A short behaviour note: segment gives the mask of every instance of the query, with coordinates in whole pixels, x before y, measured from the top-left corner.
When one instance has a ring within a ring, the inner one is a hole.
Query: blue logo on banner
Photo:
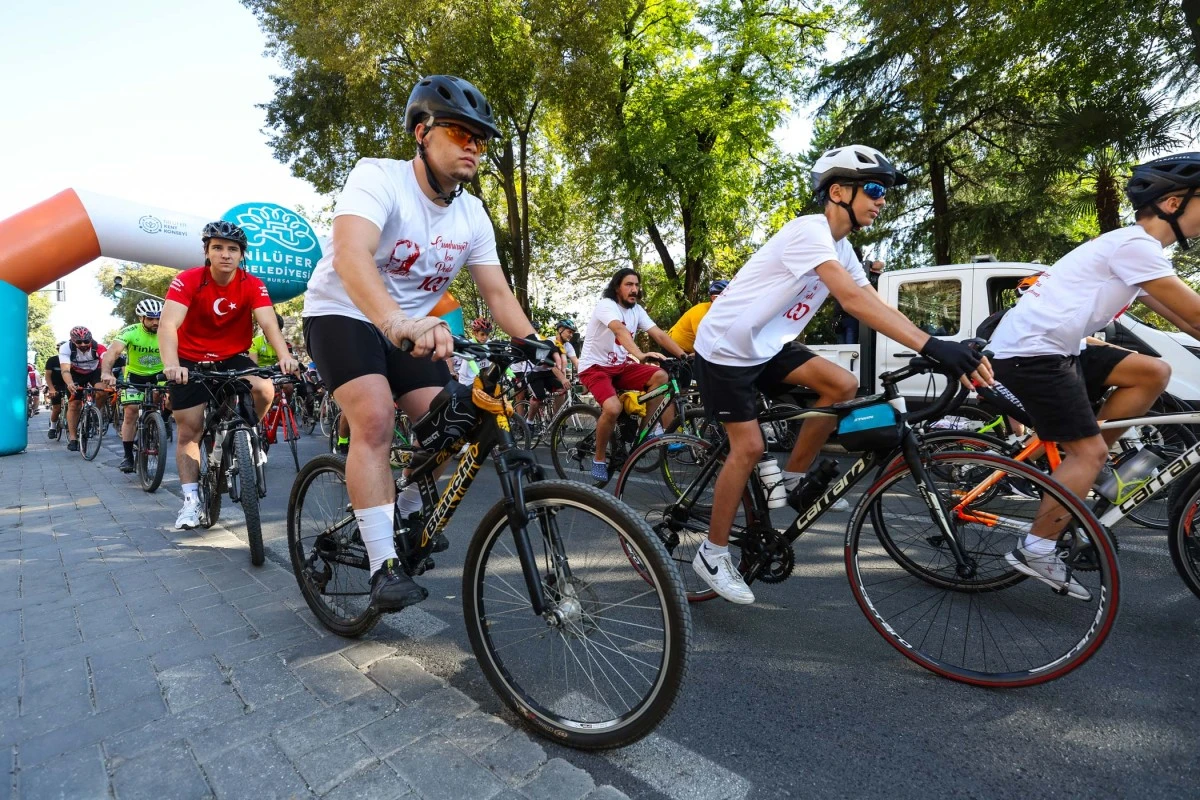
[[[248,237],[246,264],[249,272],[262,279],[267,286],[273,302],[281,302],[302,294],[306,289],[308,280],[322,255],[320,243],[311,225],[302,217],[292,211],[273,203],[260,202],[240,204],[224,214],[222,218],[241,227]]]

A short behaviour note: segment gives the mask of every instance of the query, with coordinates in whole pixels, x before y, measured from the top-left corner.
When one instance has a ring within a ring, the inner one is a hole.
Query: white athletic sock
[[[198,483],[186,483],[181,485],[182,490],[185,502],[198,502]]]
[[[806,472],[791,472],[786,470],[782,470],[782,476],[785,487],[788,491],[795,489],[799,482],[806,477]]]
[[[397,498],[397,506],[403,518],[422,510],[422,503],[418,486],[414,485],[407,486]]]
[[[372,577],[385,560],[396,557],[393,536],[393,508],[392,503],[364,509],[355,509],[354,514],[359,526],[360,535],[369,555],[370,563],[370,573]]]
[[[1043,556],[1048,555],[1054,552],[1056,544],[1056,540],[1039,537],[1029,532],[1025,537],[1023,545],[1024,549],[1029,552],[1039,556]]]
[[[728,553],[728,546],[717,546],[707,539],[702,543],[702,547],[706,555],[715,556],[723,555]]]

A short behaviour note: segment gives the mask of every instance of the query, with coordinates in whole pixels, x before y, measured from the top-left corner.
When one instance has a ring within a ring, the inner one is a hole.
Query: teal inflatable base
[[[26,449],[28,442],[26,403],[28,338],[27,331],[28,296],[24,291],[0,280],[0,456],[18,454]]]

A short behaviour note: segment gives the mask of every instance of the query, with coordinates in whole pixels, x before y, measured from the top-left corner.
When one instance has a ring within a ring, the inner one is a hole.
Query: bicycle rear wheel
[[[137,471],[143,490],[152,493],[158,488],[164,475],[166,463],[165,453],[166,427],[161,415],[156,411],[144,412],[138,446]]]
[[[1161,426],[1151,425],[1136,426],[1137,444],[1142,447],[1152,444],[1160,447],[1168,464],[1196,444],[1196,438],[1187,425],[1174,424]],[[1129,514],[1130,518],[1145,527],[1157,530],[1168,530],[1170,526],[1169,493],[1163,492],[1140,505]]]
[[[1193,481],[1184,494],[1184,500],[1172,515],[1168,539],[1170,553],[1174,566],[1187,587],[1200,598],[1200,481]]]
[[[296,471],[298,472],[300,468],[298,453],[298,446],[297,441],[299,437],[299,430],[296,417],[290,407],[284,408],[284,413],[282,419],[284,431],[284,437],[288,444],[293,460]]]
[[[308,461],[296,476],[289,499],[287,528],[289,552],[295,576],[307,604],[319,621],[330,630],[342,636],[357,637],[366,634],[378,621],[379,614],[370,609],[369,558],[360,536],[346,488],[344,458],[324,453]]]
[[[213,443],[210,437],[202,437],[199,446],[199,466],[198,493],[201,513],[200,518],[201,526],[207,529],[216,523],[220,515],[224,485],[223,465],[215,467],[211,466],[209,456]]]
[[[1101,647],[1117,617],[1119,594],[1119,575],[1113,541],[1088,508],[1077,498],[1038,470],[995,454],[947,452],[932,455],[927,469],[934,488],[950,511],[949,520],[973,570],[962,574],[939,527],[933,522],[908,466],[902,463],[887,471],[865,494],[854,511],[846,538],[845,563],[854,596],[873,627],[899,652],[934,673],[961,682],[990,687],[1012,687],[1039,684],[1058,678],[1081,665]],[[1006,558],[1038,517],[1039,497],[1053,497],[1067,520],[1058,549],[1072,576],[1092,595],[1085,601],[1069,598],[1014,570]],[[976,473],[985,470],[1002,480],[1018,479],[1036,487],[1036,497],[999,496],[981,503],[963,504],[963,495],[938,475]]]
[[[570,482],[544,481],[525,486],[525,505],[530,514],[528,529],[549,607],[543,617],[533,614],[504,504],[498,503],[484,516],[467,550],[463,580],[464,618],[473,649],[487,679],[502,700],[535,732],[562,744],[589,750],[626,746],[651,732],[672,708],[687,671],[691,621],[678,576],[657,538],[622,504],[597,489]]]
[[[98,454],[100,450],[103,433],[102,421],[99,409],[94,406],[85,406],[79,418],[79,432],[80,448],[84,458],[89,461],[94,460]]]
[[[696,485],[702,465],[708,461],[715,446],[707,441],[680,434],[671,434],[644,444],[631,454],[618,477],[614,492],[615,496],[630,507],[655,532],[678,570],[689,602],[701,602],[715,598],[716,594],[694,571],[692,564],[698,548],[708,536],[715,473],[702,485]],[[743,495],[743,503],[735,517],[731,534],[730,554],[736,567],[741,560],[737,541],[751,516],[748,496]],[[690,486],[688,498],[695,501],[685,509],[678,503]],[[655,470],[642,469],[642,464],[654,464]]]
[[[250,432],[244,429],[240,429],[233,432],[233,442],[236,461],[234,468],[234,484],[237,497],[245,516],[248,540],[252,564],[261,567],[265,559],[259,504],[260,498],[255,451],[251,443]]]

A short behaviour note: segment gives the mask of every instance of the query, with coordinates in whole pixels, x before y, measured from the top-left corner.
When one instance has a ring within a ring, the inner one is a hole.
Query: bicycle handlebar
[[[946,386],[936,399],[926,407],[907,415],[908,422],[913,423],[941,417],[960,406],[971,391],[959,382],[958,377],[947,373],[944,366],[922,356],[917,356],[910,359],[908,365],[897,370],[881,374],[880,381],[886,386],[893,386],[903,380],[917,375],[937,372],[947,378]],[[980,350],[986,343],[983,339],[964,339],[964,343]],[[987,351],[982,351],[985,356],[992,355]]]
[[[495,340],[479,342],[452,334],[454,345],[453,355],[474,358],[484,358],[505,368],[514,363],[529,361],[539,364],[553,364],[553,355],[557,348],[548,340],[533,340],[514,336],[509,341]],[[415,344],[410,340],[404,339],[397,348],[402,352],[410,352]]]
[[[211,382],[231,380],[244,377],[255,376],[265,378],[281,375],[277,367],[256,367],[236,370],[206,370],[198,368],[188,370],[188,382],[197,381],[207,381]]]

